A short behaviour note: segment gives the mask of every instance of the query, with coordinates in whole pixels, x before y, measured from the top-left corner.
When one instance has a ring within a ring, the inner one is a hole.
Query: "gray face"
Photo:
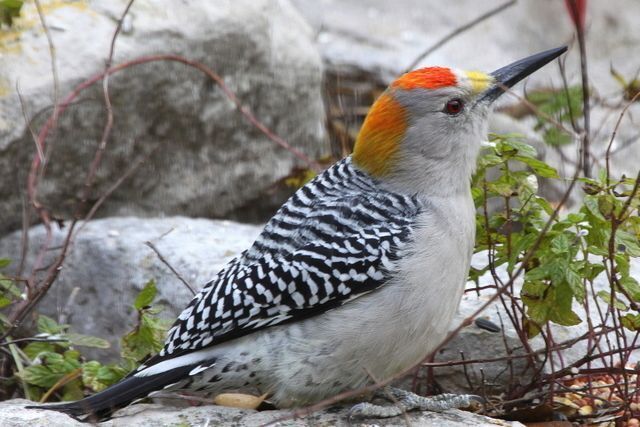
[[[474,169],[481,141],[486,139],[488,115],[490,111],[490,102],[478,102],[478,96],[469,89],[461,87],[448,87],[434,90],[423,89],[403,90],[395,89],[390,92],[408,112],[408,129],[400,145],[401,167],[395,169],[390,181],[395,181],[399,187],[409,185],[412,190],[418,193],[426,191],[430,193],[441,191],[445,193],[464,191],[468,193],[469,181]]]
[[[458,79],[458,85],[437,89],[417,89],[405,90],[392,87],[388,92],[407,110],[408,128],[400,144],[397,160],[387,181],[390,186],[400,191],[439,197],[460,194],[469,194],[469,181],[474,170],[481,141],[486,138],[489,114],[492,102],[501,95],[504,91],[566,51],[566,46],[532,55],[501,68],[488,75],[476,72],[455,72]],[[460,103],[453,111],[446,106],[451,102]]]

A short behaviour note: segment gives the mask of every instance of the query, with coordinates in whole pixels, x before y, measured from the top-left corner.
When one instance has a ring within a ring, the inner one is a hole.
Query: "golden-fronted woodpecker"
[[[491,73],[436,67],[418,69],[397,78],[373,104],[359,133],[353,154],[330,167],[299,190],[280,208],[251,247],[230,262],[195,296],[170,329],[164,348],[116,385],[80,401],[45,407],[79,417],[108,418],[113,411],[153,392],[166,389],[213,393],[247,390],[267,394],[277,407],[294,407],[310,404],[344,391],[358,389],[375,379],[386,379],[416,364],[442,342],[461,298],[474,245],[475,211],[469,188],[481,143],[486,137],[492,102],[510,87],[566,51],[563,47],[535,54]],[[352,414],[386,416],[414,408],[438,410],[468,405],[471,395],[423,397],[392,389],[397,405],[389,408],[365,403],[354,406]]]

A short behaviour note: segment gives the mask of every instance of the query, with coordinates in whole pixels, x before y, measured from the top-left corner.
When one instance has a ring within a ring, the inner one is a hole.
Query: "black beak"
[[[494,86],[488,90],[481,98],[480,101],[488,102],[492,102],[505,92],[505,89],[510,88],[523,79],[567,51],[567,46],[557,48],[538,53],[501,68],[491,73],[491,75],[495,80]]]

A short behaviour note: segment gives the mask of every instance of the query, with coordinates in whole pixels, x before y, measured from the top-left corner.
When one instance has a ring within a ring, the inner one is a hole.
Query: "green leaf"
[[[626,291],[626,293],[630,296],[632,300],[636,302],[640,302],[640,285],[636,279],[630,276],[619,279],[620,286]]]
[[[502,143],[516,150],[518,155],[531,158],[535,158],[537,156],[537,152],[535,148],[522,140],[523,136],[519,136],[520,139],[512,138],[507,138],[502,140]]]
[[[594,255],[601,256],[608,256],[608,249],[597,246],[590,245],[587,249],[589,253]]]
[[[621,273],[624,277],[629,276],[630,268],[629,258],[627,254],[625,253],[616,253],[614,256],[615,261],[617,270]]]
[[[565,278],[573,294],[578,301],[583,301],[586,295],[584,284],[581,278],[579,273],[575,269],[575,267],[572,263],[565,271]]]
[[[146,283],[144,287],[138,295],[135,300],[134,304],[134,308],[139,311],[146,307],[151,305],[157,293],[157,290],[155,280],[151,279]]]
[[[21,8],[22,8],[24,1],[22,0],[0,0],[0,24],[5,24],[9,26],[13,25],[13,19],[19,17]]]
[[[6,258],[0,258],[0,269],[7,267],[11,262],[11,260]]]
[[[612,299],[612,295],[608,292],[602,290],[597,293],[597,296],[607,303],[607,305],[611,305]],[[616,297],[616,298],[613,299],[614,307],[620,310],[626,311],[628,309],[627,305]]]
[[[578,224],[584,221],[586,217],[584,213],[577,212],[579,213],[572,213],[568,214],[566,219],[570,222],[574,224]]]
[[[527,297],[523,297],[523,301],[524,301],[527,307],[527,313],[529,316],[535,323],[543,325],[549,320],[550,306],[543,301],[537,301],[531,300]]]
[[[626,253],[633,257],[640,257],[640,246],[638,242],[638,238],[632,234],[622,230],[618,230],[615,235],[617,244],[619,245],[623,245]]]
[[[103,339],[97,337],[79,334],[70,333],[59,335],[63,339],[67,339],[72,345],[76,346],[80,346],[94,348],[107,349],[110,347],[110,343]]]
[[[0,308],[6,307],[12,303],[12,300],[2,295],[0,295]]]
[[[82,364],[82,383],[96,392],[101,391],[122,379],[127,372],[119,367],[106,365],[102,365],[96,361],[92,361]]]
[[[539,325],[543,325],[548,321],[550,309],[550,305],[546,301],[551,293],[552,288],[550,285],[540,282],[532,282],[528,281],[524,283],[521,293],[521,296],[523,301],[527,307],[527,313],[533,322]]]
[[[560,325],[567,326],[572,326],[582,323],[580,317],[575,313],[571,309],[573,298],[573,292],[570,286],[565,282],[556,285],[555,294],[555,300],[551,305],[550,320]]]
[[[569,252],[571,244],[566,234],[560,234],[554,238],[551,242],[551,249],[554,253],[559,254],[566,254]]]
[[[32,342],[25,346],[23,350],[26,355],[32,360],[36,359],[41,353],[47,353],[49,352],[54,353],[56,347],[54,343],[44,342]]]
[[[102,366],[99,362],[95,361],[90,361],[82,364],[82,381],[84,385],[90,388],[94,391],[100,391],[107,387],[106,385],[101,382],[98,378],[98,372]]]
[[[75,362],[78,361],[81,356],[79,351],[71,349],[70,350],[66,350],[63,354],[63,356],[66,360]]]
[[[553,259],[547,263],[546,267],[549,277],[554,283],[558,283],[563,281],[565,277],[565,272],[569,267],[569,261],[565,258],[558,257]]]
[[[531,339],[540,334],[541,330],[540,326],[535,322],[529,318],[525,317],[523,320],[523,328],[528,338]]]
[[[498,165],[504,162],[505,160],[498,156],[490,153],[491,154],[486,154],[480,157],[478,162],[478,166],[481,168],[486,168]]]
[[[545,199],[541,197],[534,196],[533,200],[544,210],[547,215],[552,215],[554,211],[554,209],[549,202]]]
[[[572,141],[572,137],[564,131],[555,127],[550,127],[543,133],[543,138],[545,143],[551,146],[560,146],[570,144]]]
[[[510,184],[502,182],[487,182],[487,189],[489,192],[497,194],[506,197],[511,196],[514,192],[514,190]]]
[[[14,280],[4,278],[0,274],[0,292],[10,294],[14,300],[22,298],[22,293],[20,289],[16,284]],[[9,297],[9,295],[6,296]]]
[[[593,215],[598,219],[605,221],[605,219],[602,215],[598,206],[598,200],[596,196],[588,195],[584,198],[583,204],[584,202],[584,207]]]
[[[69,354],[64,356],[57,353],[46,352],[39,355],[40,364],[34,364],[24,369],[22,377],[27,383],[41,387],[50,388],[61,378],[66,374],[80,367],[80,363]]]
[[[140,323],[136,329],[123,337],[122,342],[123,357],[137,361],[141,361],[149,355],[157,352],[162,349],[166,332],[166,329],[160,320],[153,317],[145,313],[141,315]]]
[[[50,388],[63,376],[60,374],[52,371],[48,366],[40,365],[33,365],[24,369],[23,373],[21,375],[24,381],[30,384],[45,388]]]
[[[640,314],[636,314],[636,315],[629,313],[620,318],[620,320],[623,326],[628,329],[632,331],[636,331],[640,330]]]
[[[548,272],[545,266],[541,265],[539,266],[534,268],[530,270],[525,273],[525,279],[528,281],[536,281],[546,279],[548,275]]]
[[[582,273],[589,281],[593,281],[598,275],[604,271],[605,267],[601,264],[588,263],[584,268]]]
[[[610,218],[612,212],[614,208],[614,203],[608,194],[598,196],[598,209],[601,215],[605,218]]]
[[[516,156],[513,158],[523,163],[524,163],[532,169],[536,175],[545,178],[558,178],[559,176],[556,169],[541,161],[535,158],[526,157],[522,156]]]
[[[61,401],[74,401],[82,399],[84,395],[82,387],[82,383],[78,378],[64,385],[62,389],[62,394]]]
[[[61,325],[59,324],[49,317],[44,315],[38,315],[37,325],[39,333],[44,333],[54,335],[58,334],[62,332],[68,328],[68,325]]]

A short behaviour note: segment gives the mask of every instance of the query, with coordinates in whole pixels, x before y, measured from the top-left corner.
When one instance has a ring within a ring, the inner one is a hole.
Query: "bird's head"
[[[487,138],[488,115],[492,104],[504,91],[566,51],[566,46],[536,54],[489,73],[434,67],[423,68],[406,73],[393,82],[371,107],[357,138],[353,154],[354,163],[373,177],[403,192],[442,194],[450,194],[457,191],[468,191],[470,177],[474,169],[481,142]]]

